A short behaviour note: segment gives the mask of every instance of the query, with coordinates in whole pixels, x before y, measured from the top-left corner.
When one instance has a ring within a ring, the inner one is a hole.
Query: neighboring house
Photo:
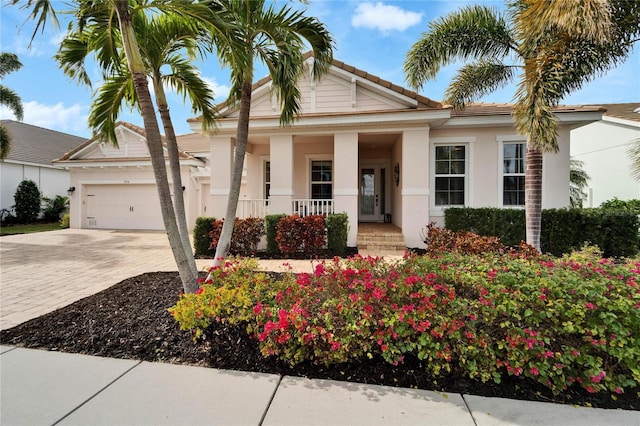
[[[28,178],[35,182],[43,195],[52,198],[58,195],[66,196],[70,183],[69,171],[62,166],[51,162],[83,142],[84,138],[12,120],[2,120],[2,125],[6,127],[12,139],[11,149],[6,159],[0,161],[0,209],[11,209],[14,204],[14,196],[19,183]]]
[[[144,130],[132,124],[120,122],[116,127],[118,147],[95,138],[87,141],[59,159],[54,163],[69,169],[71,174],[71,185],[74,189],[70,204],[70,227],[76,228],[119,229],[164,229],[159,200]],[[188,223],[193,226],[196,218],[206,212],[203,206],[206,201],[201,190],[203,180],[208,183],[209,177],[205,161],[197,158],[181,150],[180,157],[182,182],[184,189],[186,215]],[[202,138],[194,139],[187,136],[185,144],[196,152],[206,149],[207,144]],[[171,185],[171,176],[169,172],[169,181]],[[172,195],[175,189],[171,187]]]
[[[526,152],[525,139],[515,131],[510,105],[474,104],[461,111],[454,111],[449,107],[336,60],[321,81],[315,83],[308,72],[298,83],[303,97],[301,118],[288,127],[280,127],[278,101],[271,95],[269,78],[254,83],[244,185],[240,199],[239,216],[271,214],[346,212],[350,222],[348,245],[356,246],[358,223],[390,221],[402,230],[406,247],[424,247],[421,235],[423,228],[432,220],[442,225],[445,208],[452,206],[485,207],[522,207],[524,203],[524,161]],[[562,107],[556,109],[560,125],[558,135],[559,153],[544,155],[543,208],[564,207],[569,204],[569,138],[571,129],[599,120],[604,109],[596,106]],[[210,186],[206,207],[208,216],[224,217],[229,192],[238,110],[222,103],[218,109],[221,118],[210,140]],[[202,133],[200,118],[189,119],[192,130]],[[313,57],[305,59],[311,64]]]
[[[631,172],[631,158],[628,151],[633,142],[640,139],[640,102],[634,103],[610,104],[601,105],[607,109],[601,120],[571,131],[571,157],[584,162],[584,169],[591,177],[587,190],[587,200],[583,203],[584,207],[597,207],[603,202],[616,197],[622,200],[640,199],[640,182],[633,180]]]

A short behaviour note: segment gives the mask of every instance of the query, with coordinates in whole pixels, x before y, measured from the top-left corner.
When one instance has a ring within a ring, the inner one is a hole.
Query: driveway
[[[127,278],[148,272],[177,270],[165,232],[161,232],[66,229],[64,230],[0,237],[0,329],[6,329],[69,304],[75,301],[103,290]],[[311,263],[307,261],[290,262],[296,271],[311,271]],[[265,269],[278,270],[283,261],[265,261],[260,264]],[[208,259],[201,259],[196,261],[199,269],[205,269],[212,261]]]

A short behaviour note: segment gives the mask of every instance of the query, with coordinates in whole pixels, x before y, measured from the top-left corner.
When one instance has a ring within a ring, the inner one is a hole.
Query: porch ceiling
[[[358,138],[359,149],[384,148],[392,147],[401,136],[401,133],[359,133]],[[333,139],[333,135],[294,135],[294,143],[314,144],[321,143],[332,143]],[[259,145],[269,145],[270,138],[266,136],[250,136],[248,141],[252,144]]]

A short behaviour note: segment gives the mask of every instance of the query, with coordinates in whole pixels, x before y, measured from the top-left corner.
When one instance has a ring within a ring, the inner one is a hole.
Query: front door
[[[361,165],[360,170],[359,207],[359,221],[364,222],[383,222],[386,211],[386,185],[387,175],[385,166],[377,165]]]

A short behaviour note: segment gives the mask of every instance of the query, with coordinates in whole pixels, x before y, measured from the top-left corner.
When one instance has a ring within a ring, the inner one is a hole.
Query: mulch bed
[[[181,287],[180,280],[176,272],[154,272],[130,278],[104,291],[12,328],[0,332],[1,344],[109,357],[193,365],[217,368],[291,375],[433,390],[445,392],[582,405],[605,408],[640,410],[639,388],[628,390],[614,400],[610,394],[590,394],[574,386],[563,394],[554,396],[544,388],[531,380],[506,376],[500,385],[471,380],[454,373],[435,378],[425,374],[422,361],[408,356],[403,364],[394,366],[378,358],[352,363],[328,366],[305,363],[292,367],[273,357],[264,358],[260,353],[256,341],[249,338],[241,327],[217,324],[206,331],[207,338],[197,342],[193,341],[190,334],[179,330],[179,326],[166,310],[176,303]]]

